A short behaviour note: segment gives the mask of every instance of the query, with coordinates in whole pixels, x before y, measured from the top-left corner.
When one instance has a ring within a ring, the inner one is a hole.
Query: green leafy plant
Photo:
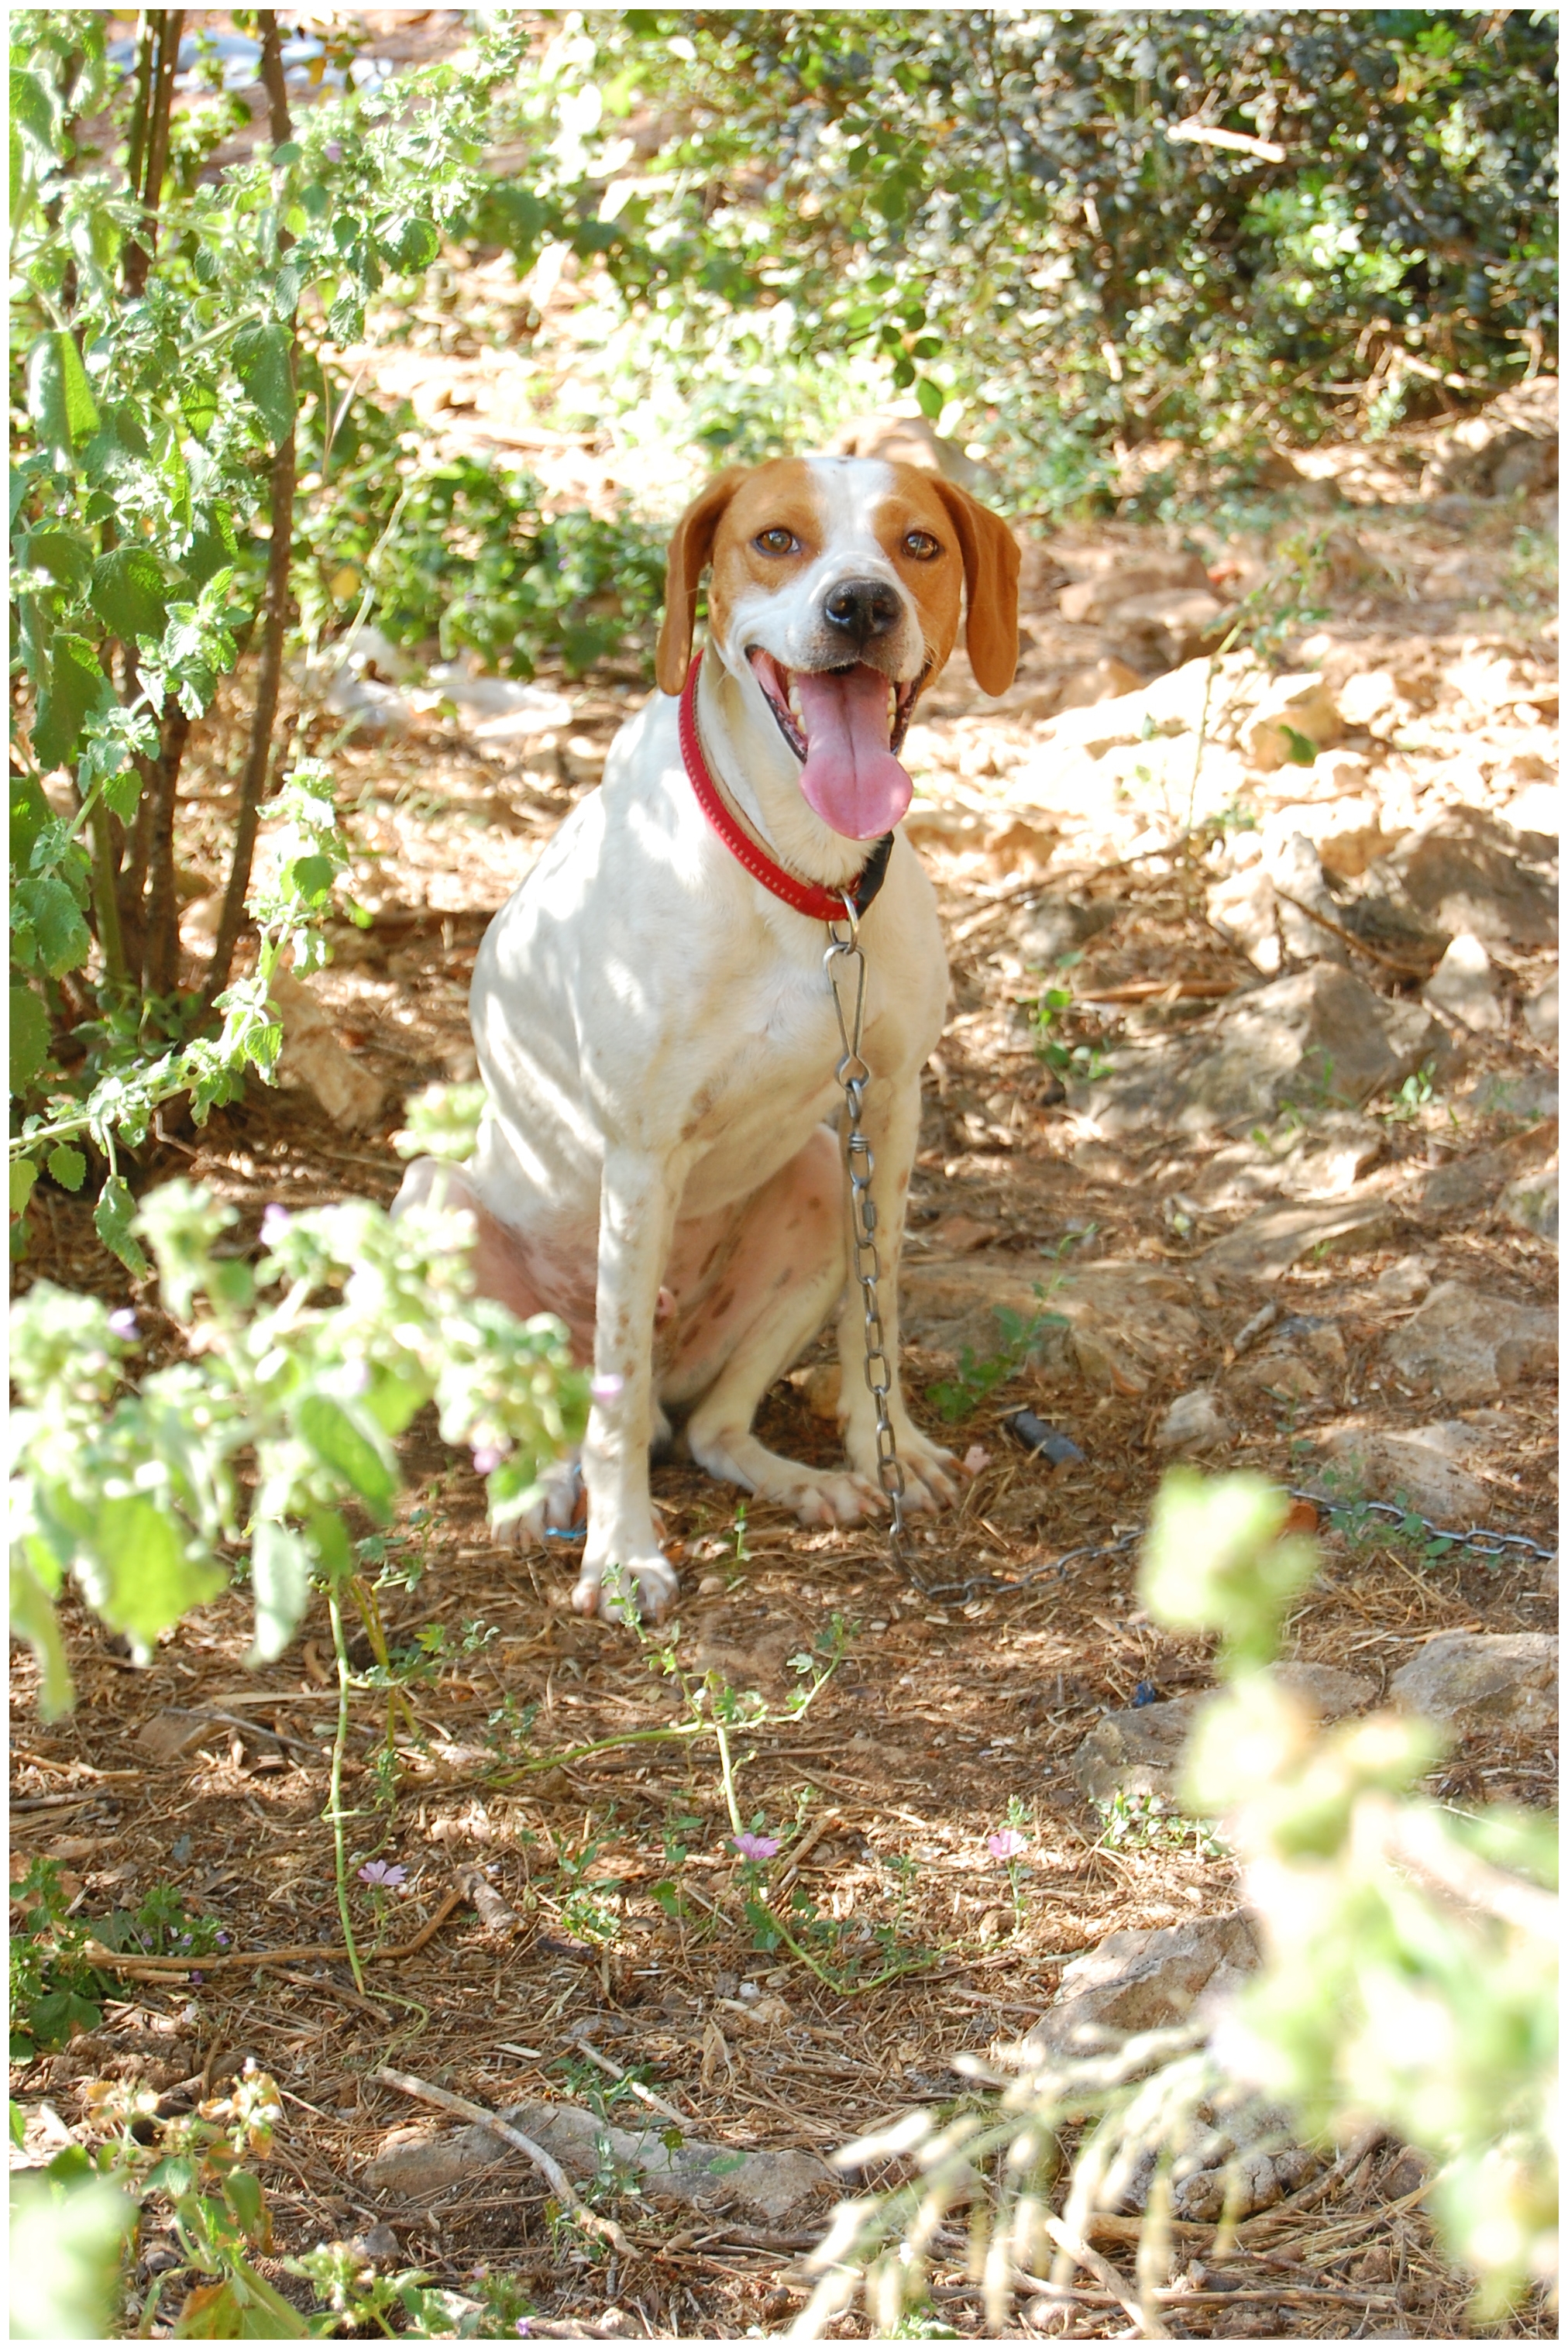
[[[1063,1032],[1076,1008],[1071,988],[1058,986],[1047,988],[1030,1009],[1029,1016],[1037,1033],[1036,1054],[1057,1076],[1087,1083],[1095,1082],[1109,1071],[1112,1062],[1093,1040],[1069,1042]]]
[[[1033,1294],[1042,1301],[1042,1310],[1026,1319],[1009,1307],[993,1309],[1003,1344],[995,1354],[980,1360],[967,1344],[961,1349],[957,1374],[953,1380],[934,1382],[925,1389],[925,1396],[947,1423],[954,1424],[969,1417],[996,1388],[1006,1383],[1023,1367],[1047,1329],[1068,1326],[1065,1316],[1044,1308],[1049,1291],[1043,1284],[1035,1284]]]

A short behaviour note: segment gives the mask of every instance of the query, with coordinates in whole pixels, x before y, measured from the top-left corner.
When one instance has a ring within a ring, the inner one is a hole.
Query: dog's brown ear
[[[676,526],[669,547],[665,606],[655,654],[655,678],[661,691],[676,696],[684,686],[690,662],[700,577],[709,560],[719,520],[749,467],[731,467],[717,474],[689,505]]]
[[[965,644],[974,675],[984,692],[998,696],[1011,685],[1016,672],[1018,650],[1017,589],[1020,551],[1006,523],[953,482],[938,478],[933,483],[945,504],[958,537],[964,564],[967,605]]]

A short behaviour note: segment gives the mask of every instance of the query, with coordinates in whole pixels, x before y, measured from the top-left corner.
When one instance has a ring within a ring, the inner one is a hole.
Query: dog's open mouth
[[[789,670],[761,648],[752,648],[748,657],[781,733],[801,766],[801,790],[810,805],[832,828],[850,839],[873,839],[891,830],[907,810],[913,787],[897,759],[925,672],[903,684],[862,662],[821,671]]]

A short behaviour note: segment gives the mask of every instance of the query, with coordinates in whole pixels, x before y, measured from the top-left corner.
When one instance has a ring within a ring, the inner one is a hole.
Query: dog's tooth
[[[789,707],[792,714],[798,719],[802,717],[802,709],[799,685],[792,680],[789,687],[788,698]]]

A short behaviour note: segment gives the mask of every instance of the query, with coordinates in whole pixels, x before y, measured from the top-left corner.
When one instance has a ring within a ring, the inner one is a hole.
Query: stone
[[[1245,731],[1244,748],[1249,765],[1260,773],[1273,773],[1291,764],[1311,764],[1300,757],[1300,744],[1305,742],[1315,751],[1337,744],[1345,731],[1344,721],[1329,687],[1320,677],[1281,678],[1279,688],[1264,700]]]
[[[592,2178],[604,2146],[614,2162],[635,2173],[649,2204],[678,2207],[703,2213],[735,2210],[765,2226],[780,2226],[837,2193],[835,2175],[816,2155],[796,2150],[748,2151],[689,2137],[672,2149],[656,2129],[631,2131],[613,2127],[577,2106],[538,2104],[510,2107],[501,2116],[552,2155],[573,2178]],[[366,2168],[365,2181],[376,2195],[423,2203],[502,2161],[531,2175],[527,2158],[480,2124],[438,2134],[394,2130]]]
[[[1063,619],[1074,625],[1101,626],[1133,600],[1171,593],[1210,593],[1210,581],[1202,558],[1198,554],[1150,555],[1124,567],[1109,569],[1093,577],[1068,585],[1058,595],[1058,609]]]
[[[1177,667],[1217,643],[1223,634],[1229,608],[1205,586],[1201,589],[1165,588],[1133,596],[1115,606],[1107,624],[1125,643],[1162,661],[1170,668]]]
[[[1071,1769],[1088,1800],[1106,1807],[1118,1796],[1152,1801],[1171,1813],[1182,1810],[1180,1789],[1181,1765],[1188,1738],[1205,1695],[1193,1694],[1108,1713],[1088,1733],[1074,1756]],[[1290,1662],[1271,1667],[1274,1679],[1302,1699],[1324,1720],[1336,1720],[1369,1703],[1377,1692],[1370,1679],[1316,1663]]]
[[[1380,1301],[1398,1306],[1418,1304],[1428,1293],[1431,1285],[1431,1268],[1429,1259],[1408,1254],[1385,1268],[1373,1286]]]
[[[1423,991],[1423,999],[1435,1010],[1476,1033],[1500,1033],[1507,1028],[1507,1015],[1490,957],[1481,940],[1465,930],[1454,936]]]
[[[1378,867],[1410,907],[1436,921],[1451,937],[1466,932],[1485,943],[1530,948],[1554,944],[1558,934],[1556,892],[1550,879],[1523,862],[1510,831],[1479,810],[1450,809],[1436,823],[1406,839]]]
[[[1439,1526],[1461,1531],[1486,1521],[1496,1505],[1495,1496],[1475,1472],[1496,1460],[1497,1444],[1483,1432],[1459,1419],[1394,1432],[1370,1426],[1359,1418],[1320,1430],[1315,1441],[1327,1468],[1321,1481],[1339,1499],[1364,1497],[1408,1507]]]
[[[282,1019],[284,1037],[281,1062],[283,1079],[306,1087],[340,1129],[352,1132],[372,1124],[387,1100],[387,1085],[351,1056],[335,1036],[332,1014],[306,983],[279,971],[269,981],[269,994]]]
[[[1320,858],[1311,840],[1298,830],[1276,841],[1267,864],[1274,887],[1280,934],[1285,954],[1298,961],[1324,960],[1349,967],[1352,949],[1337,933],[1342,925],[1337,901],[1330,895]],[[1325,926],[1327,922],[1338,926],[1334,930]]]
[[[979,1253],[953,1263],[917,1263],[906,1254],[901,1269],[902,1326],[907,1338],[958,1357],[966,1346],[981,1362],[1006,1350],[995,1311],[999,1307],[1018,1314],[1026,1324],[1047,1316],[1026,1358],[1044,1371],[1123,1392],[1139,1392],[1199,1349],[1204,1340],[1185,1279],[1161,1268],[1127,1262],[1094,1264],[1047,1276],[1046,1268],[1012,1255]]]
[[[1460,1735],[1483,1734],[1527,1741],[1553,1737],[1558,1723],[1558,1637],[1543,1632],[1490,1635],[1459,1631],[1443,1634],[1427,1643],[1418,1655],[1391,1676],[1389,1692],[1399,1706],[1443,1723]]]
[[[1317,1399],[1332,1392],[1346,1372],[1346,1358],[1343,1339],[1334,1322],[1315,1317],[1292,1316],[1278,1324],[1266,1345],[1253,1354],[1231,1381],[1236,1388],[1298,1402]]]
[[[1422,1212],[1449,1220],[1489,1204],[1509,1186],[1522,1182],[1556,1159],[1559,1126],[1554,1116],[1489,1151],[1472,1153],[1437,1169],[1423,1179],[1418,1196]]]
[[[1501,1194],[1499,1203],[1500,1211],[1509,1221],[1554,1247],[1558,1246],[1559,1168],[1556,1162],[1536,1174],[1525,1174],[1509,1185]]]
[[[1306,838],[1324,872],[1343,879],[1354,879],[1364,874],[1371,863],[1395,847],[1399,833],[1384,832],[1380,802],[1369,796],[1346,796],[1308,802],[1288,802],[1267,819],[1263,828],[1264,856],[1272,868],[1283,842],[1298,835]]]
[[[1261,1959],[1250,1918],[1239,1911],[1223,1916],[1195,1919],[1171,1929],[1116,1931],[1064,1970],[1055,2002],[1030,2033],[1026,2044],[1066,2058],[1098,2052],[1119,2037],[1183,2023],[1201,2004],[1205,2013],[1215,2012],[1255,1973]]]
[[[1384,1350],[1391,1365],[1408,1383],[1432,1391],[1450,1403],[1493,1402],[1501,1390],[1517,1385],[1526,1376],[1553,1370],[1559,1358],[1556,1314],[1521,1305],[1450,1280],[1434,1288],[1418,1312],[1388,1336]]]
[[[1441,1062],[1448,1052],[1447,1032],[1423,1008],[1381,997],[1351,971],[1322,960],[1306,968],[1230,999],[1216,1015],[1178,1038],[1170,1034],[1119,1044],[1109,1071],[1093,1081],[1069,1081],[1068,1104],[1107,1140],[1157,1131],[1200,1135],[1221,1126],[1247,1130],[1290,1106],[1360,1106],[1429,1061]]]
[[[1140,672],[1112,654],[1072,671],[1065,680],[1057,698],[1056,708],[1060,710],[1092,708],[1140,688],[1145,681]]]
[[[1330,1251],[1355,1246],[1369,1247],[1388,1234],[1393,1220],[1389,1201],[1380,1194],[1350,1196],[1338,1203],[1288,1205],[1263,1207],[1205,1250],[1202,1261],[1211,1277],[1269,1281],[1280,1279],[1297,1261],[1317,1250]]]
[[[1038,897],[1024,900],[1009,926],[1010,938],[1026,964],[1049,968],[1066,955],[1073,953],[1114,924],[1121,909],[1111,900],[1082,901],[1058,892],[1043,892]]]
[[[1259,971],[1270,976],[1279,970],[1283,957],[1277,917],[1278,905],[1272,874],[1261,862],[1241,869],[1212,884],[1206,894],[1205,913],[1210,925],[1229,943],[1238,948]]]
[[[1523,1007],[1522,1016],[1524,1027],[1537,1043],[1548,1048],[1556,1046],[1558,1039],[1558,974],[1554,974]]]
[[[1557,1118],[1559,1107],[1559,1081],[1555,1069],[1536,1067],[1517,1074],[1495,1070],[1480,1075],[1460,1097],[1460,1107],[1473,1117],[1502,1116],[1514,1119]]]
[[[1233,1433],[1213,1389],[1206,1386],[1176,1397],[1164,1413],[1152,1439],[1156,1449],[1162,1452],[1198,1453],[1229,1443]]]
[[[222,1733],[209,1713],[181,1708],[163,1707],[141,1726],[133,1741],[139,1751],[159,1764],[177,1762],[210,1737]]]

